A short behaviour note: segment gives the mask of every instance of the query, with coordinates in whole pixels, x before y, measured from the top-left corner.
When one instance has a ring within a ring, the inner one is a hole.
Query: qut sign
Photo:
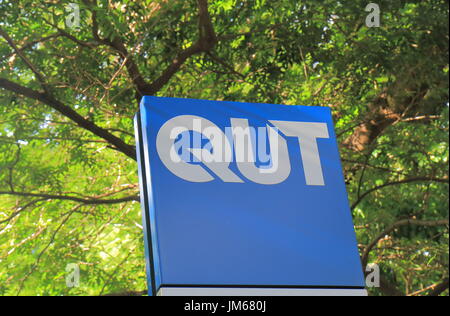
[[[268,137],[266,137],[266,128],[262,127],[258,129],[259,150],[256,150],[256,129],[250,127],[247,119],[237,118],[230,118],[231,127],[226,127],[227,135],[214,123],[202,117],[190,115],[183,115],[172,118],[165,123],[158,132],[156,144],[159,157],[166,167],[176,175],[181,178],[191,182],[209,182],[215,179],[205,168],[199,165],[192,164],[192,160],[185,155],[190,152],[219,178],[225,182],[243,183],[244,181],[232,171],[229,167],[234,157],[232,148],[234,143],[237,167],[243,176],[256,183],[270,185],[279,184],[287,179],[291,171],[291,163],[286,139],[279,134],[278,130],[282,132],[285,136],[297,138],[300,146],[302,162],[307,185],[325,185],[323,175],[317,141],[318,137],[329,139],[328,126],[324,123],[268,120],[274,127],[267,125]],[[271,164],[269,168],[256,166],[257,158],[261,160],[270,160]],[[266,138],[269,139],[270,157],[266,156]],[[194,131],[195,135],[193,142],[185,133]],[[204,149],[201,142],[205,139],[210,142],[208,148]],[[174,140],[182,136],[178,142],[178,149]],[[180,148],[185,159],[182,160],[179,153]],[[255,150],[260,155],[255,157]]]
[[[144,221],[149,288],[152,295],[365,295],[364,282],[330,110],[324,107],[310,107],[145,97],[136,120],[136,129],[142,204]]]

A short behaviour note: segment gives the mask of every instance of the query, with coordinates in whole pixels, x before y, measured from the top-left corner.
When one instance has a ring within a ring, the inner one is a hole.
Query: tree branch
[[[153,95],[165,86],[173,76],[181,67],[185,63],[187,59],[194,55],[204,52],[209,52],[214,48],[218,41],[214,30],[208,10],[208,4],[207,0],[197,0],[199,9],[199,39],[189,47],[179,53],[169,66],[164,70],[160,77],[155,80],[142,91],[147,95]]]
[[[206,54],[214,61],[223,66],[223,67],[231,72],[231,74],[236,75],[244,79],[246,78],[246,76],[235,70],[234,67],[228,64],[222,59],[215,55],[209,52]]]
[[[400,227],[409,225],[420,226],[432,227],[443,226],[447,226],[450,224],[448,219],[433,221],[428,221],[409,219],[401,220],[393,224],[386,229],[377,236],[365,249],[361,258],[362,263],[364,270],[367,265],[369,255],[372,250],[377,244],[383,238],[391,233],[396,229]]]
[[[132,296],[130,297],[146,296],[148,293],[147,289],[143,291],[129,291],[117,293],[105,294],[101,296],[108,297],[123,297]]]
[[[105,39],[104,38],[103,43],[104,43],[111,47],[119,53],[121,57],[125,62],[125,66],[134,85],[139,96],[141,97],[144,95],[148,85],[141,73],[137,65],[131,57],[125,45],[121,39],[117,36],[112,39],[113,40]]]
[[[399,297],[404,295],[398,288],[382,275],[380,275],[380,290],[384,295],[389,296]]]
[[[12,192],[0,191],[0,195],[5,195],[25,197],[30,197],[39,198],[47,200],[64,200],[71,201],[87,205],[117,204],[129,202],[134,202],[132,201],[139,202],[140,200],[138,195],[121,198],[115,199],[105,199],[89,198],[85,199],[73,196],[55,195],[50,194],[34,193]]]
[[[204,52],[209,52],[214,48],[218,41],[212,23],[210,15],[208,11],[208,0],[197,0],[198,4],[199,28],[199,39],[189,47],[181,51],[172,62],[162,73],[157,79],[150,83],[147,82],[126,47],[124,40],[115,34],[111,39],[107,38],[101,38],[99,34],[99,26],[95,9],[92,10],[92,33],[96,41],[101,44],[109,46],[116,51],[125,62],[125,66],[130,77],[134,85],[137,95],[138,102],[143,95],[154,95],[165,86],[187,60],[192,56]],[[64,36],[84,47],[92,47],[91,43],[84,42],[80,41],[68,33],[54,26]],[[83,0],[84,4],[92,8],[96,5],[96,1]],[[113,27],[112,25],[107,27]]]
[[[1,36],[6,40],[9,45],[23,61],[28,67],[35,75],[38,80],[41,84],[43,88],[47,91],[47,86],[46,84],[43,76],[37,69],[23,53],[17,46],[9,35],[1,28],[0,29],[0,36]]]
[[[51,26],[57,30],[58,30],[60,36],[64,36],[65,37],[77,44],[81,47],[88,48],[94,48],[98,46],[98,44],[96,43],[90,42],[86,42],[78,39],[74,36],[67,32],[65,30],[60,28],[56,25],[47,20],[48,19],[43,18],[44,21]]]
[[[384,185],[377,186],[367,191],[358,198],[353,204],[351,208],[353,211],[359,203],[366,197],[370,194],[376,191],[384,188],[390,186],[398,185],[403,184],[415,182],[424,182],[431,181],[429,182],[449,183],[449,179],[447,178],[440,178],[422,177],[418,177],[416,178],[412,178],[399,181],[391,182],[383,184]]]
[[[400,120],[399,122],[414,122],[421,121],[438,120],[442,118],[442,116],[440,115],[422,115],[424,116],[411,117],[405,118]]]
[[[438,296],[448,289],[449,289],[449,278],[447,277],[443,282],[435,286],[429,294],[429,296]]]
[[[444,291],[447,289],[448,289],[448,278],[445,279],[439,283],[436,283],[429,286],[425,288],[419,290],[410,294],[407,295],[409,296],[418,296],[426,292],[431,291],[428,295],[429,296],[438,296]],[[437,290],[437,292],[433,292],[436,290]]]
[[[126,143],[121,139],[108,132],[108,131],[98,126],[94,123],[86,119],[71,108],[57,100],[52,96],[47,93],[42,93],[17,84],[4,78],[0,78],[0,88],[7,90],[28,98],[36,100],[49,106],[76,123],[79,126],[91,132],[97,136],[105,140],[112,145],[119,151],[136,161],[136,154],[135,147]]]
[[[83,128],[90,131],[99,137],[104,139],[126,155],[135,160],[136,160],[135,148],[132,146],[127,144],[121,139],[108,132],[107,130],[101,128],[94,123],[84,118],[71,108],[62,103],[53,97],[43,76],[31,62],[16,45],[9,35],[4,30],[0,28],[0,34],[20,57],[36,76],[45,92],[41,93],[19,85],[6,79],[0,78],[0,87],[10,91],[32,99],[34,99],[46,104],[59,112],[63,115],[69,118]]]
[[[144,95],[149,85],[145,80],[140,71],[137,65],[132,58],[129,53],[126,47],[124,42],[121,38],[114,34],[112,39],[105,38],[105,39],[100,38],[99,33],[99,25],[97,19],[97,14],[94,7],[92,11],[92,33],[95,40],[101,44],[107,45],[119,53],[120,57],[125,61],[125,66],[132,81],[135,87],[139,102],[141,97]],[[83,2],[90,7],[96,6],[96,1],[83,0]],[[109,25],[110,29],[114,26]]]
[[[31,41],[27,43],[23,44],[23,46],[18,49],[21,53],[22,52],[26,50],[29,49],[35,45],[39,43],[43,43],[52,39],[58,38],[59,37],[63,35],[59,33],[56,33],[51,35],[43,37],[39,39]],[[5,56],[4,59],[5,60],[18,53],[15,51]]]
[[[16,295],[19,296],[23,289],[26,281],[37,268],[45,252],[48,250],[55,240],[57,235],[77,209],[81,207],[82,206],[78,205],[68,213],[68,215],[62,220],[60,224],[52,234],[50,240],[44,248],[38,255],[36,260],[29,271],[20,281],[19,289],[18,290]]]
[[[29,208],[37,203],[45,201],[46,200],[41,198],[30,202],[28,203],[24,206],[20,207],[7,218],[3,220],[0,221],[0,224],[4,224],[9,222],[23,212]]]

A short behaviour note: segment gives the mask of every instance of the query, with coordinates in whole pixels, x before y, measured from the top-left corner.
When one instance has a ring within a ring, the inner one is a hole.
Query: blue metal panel
[[[145,97],[142,102],[140,114],[141,120],[143,161],[139,162],[145,173],[142,177],[146,178],[148,207],[145,220],[150,221],[151,245],[155,285],[157,289],[162,285],[194,286],[198,285],[283,287],[365,287],[342,170],[331,114],[329,108],[321,107],[289,106],[150,97]],[[161,160],[157,152],[156,141],[159,130],[168,121],[180,115],[193,115],[207,119],[223,130],[230,125],[231,118],[248,119],[249,125],[256,127],[266,127],[269,121],[288,121],[325,123],[328,128],[329,138],[317,138],[325,186],[307,185],[298,138],[286,137],[292,172],[284,182],[273,185],[258,184],[245,178],[237,167],[235,161],[231,163],[230,170],[242,179],[244,183],[226,183],[209,171],[215,180],[203,183],[195,183],[184,180],[172,173]]]

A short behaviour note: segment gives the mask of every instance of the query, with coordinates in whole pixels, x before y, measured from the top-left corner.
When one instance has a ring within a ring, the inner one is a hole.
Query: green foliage
[[[209,12],[218,41],[213,49],[191,55],[156,94],[160,96],[255,102],[328,106],[332,108],[341,145],[341,154],[361,252],[393,223],[406,219],[432,222],[448,218],[448,2],[443,0],[380,0],[381,28],[369,28],[365,25],[367,1],[209,0]],[[95,204],[54,197],[76,197],[85,201],[118,199],[138,194],[137,164],[107,140],[92,133],[47,104],[6,88],[0,82],[0,295],[94,295],[142,290],[146,288],[140,207],[138,202]],[[0,34],[0,77],[40,92],[48,91],[57,100],[75,110],[85,119],[129,144],[134,144],[133,117],[138,108],[136,78],[129,69],[131,59],[144,81],[151,83],[161,77],[183,50],[196,43],[199,37],[198,1],[143,0],[139,1],[62,1],[0,0],[0,27],[19,48],[24,60]],[[380,265],[383,276],[403,294],[430,294],[433,285],[448,277],[448,226],[405,225],[397,228],[379,240],[367,259]],[[66,265],[73,263],[81,266],[81,285],[77,288],[66,287]],[[71,2],[80,6],[80,25],[76,29],[66,26],[66,7]],[[112,44],[118,38],[127,50],[125,55]],[[388,293],[382,288],[369,290],[374,296]],[[42,75],[45,86],[27,62],[26,58]]]

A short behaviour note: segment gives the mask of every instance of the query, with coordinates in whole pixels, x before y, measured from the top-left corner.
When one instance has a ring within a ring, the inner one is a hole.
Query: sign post
[[[144,97],[136,121],[137,144],[149,287],[150,295],[222,296],[297,295],[366,295],[362,271],[330,109],[323,107],[291,106],[151,97]]]

